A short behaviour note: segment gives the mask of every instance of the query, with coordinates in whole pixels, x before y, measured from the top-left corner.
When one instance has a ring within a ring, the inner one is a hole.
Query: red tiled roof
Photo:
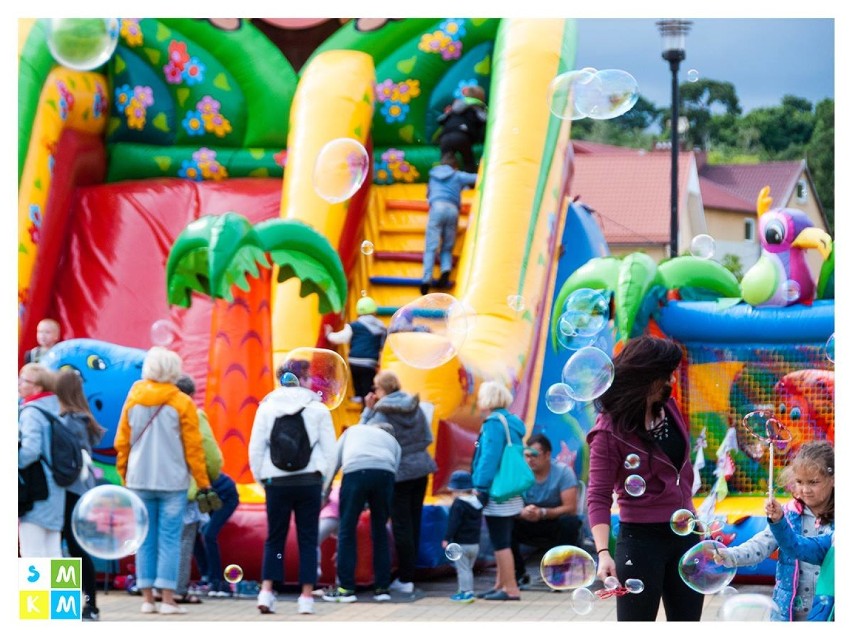
[[[646,152],[641,155],[634,148],[631,154],[601,153],[575,155],[575,173],[570,193],[596,212],[607,242],[611,244],[668,244],[670,240],[670,197],[671,155],[667,152]],[[693,158],[691,152],[680,152],[678,170],[679,211],[683,212],[687,199],[688,171]]]
[[[761,189],[766,186],[770,186],[770,194],[776,206],[788,201],[803,168],[803,161],[787,161],[783,162],[769,162],[751,165],[705,165],[699,169],[702,198],[705,208],[755,212],[757,198]],[[717,187],[704,189],[711,184]]]
[[[574,148],[575,154],[603,154],[628,155],[633,156],[646,154],[647,150],[626,147],[622,147],[584,140],[572,140],[571,142]]]

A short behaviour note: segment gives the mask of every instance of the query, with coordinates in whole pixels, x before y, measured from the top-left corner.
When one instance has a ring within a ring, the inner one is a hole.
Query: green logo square
[[[51,559],[51,589],[80,589],[82,577],[81,560],[80,558]]]

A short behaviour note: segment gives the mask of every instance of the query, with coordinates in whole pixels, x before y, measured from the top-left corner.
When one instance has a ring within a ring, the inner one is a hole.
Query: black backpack
[[[289,472],[300,470],[306,467],[310,460],[313,446],[311,445],[302,414],[304,408],[296,413],[276,417],[270,436],[270,454],[272,463],[279,469]]]
[[[67,487],[74,483],[80,475],[83,464],[82,449],[77,437],[73,431],[67,427],[61,418],[53,413],[37,405],[31,405],[47,417],[49,422],[51,461],[50,467],[56,484],[61,487]]]

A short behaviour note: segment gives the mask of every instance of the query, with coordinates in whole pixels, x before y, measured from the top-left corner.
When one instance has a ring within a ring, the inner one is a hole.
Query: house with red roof
[[[715,241],[714,261],[722,262],[726,255],[735,255],[740,258],[744,272],[758,260],[761,250],[757,230],[756,200],[761,189],[769,185],[774,207],[796,208],[805,212],[816,227],[827,230],[827,221],[805,161],[715,165],[706,163],[706,153],[695,151],[681,151],[678,155],[678,208],[679,214],[678,243],[680,254],[688,254],[692,239],[698,234],[709,234]],[[613,255],[620,256],[639,251],[646,252],[658,262],[669,256],[671,153],[667,149],[650,151],[574,140],[574,176],[570,187],[571,195],[589,208],[595,215]],[[811,250],[807,260],[816,278],[823,258]]]

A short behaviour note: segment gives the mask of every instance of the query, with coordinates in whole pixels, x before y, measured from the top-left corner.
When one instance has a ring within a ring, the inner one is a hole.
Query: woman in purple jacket
[[[589,520],[598,555],[598,577],[616,576],[622,584],[628,579],[640,579],[645,587],[641,593],[617,598],[617,621],[655,621],[662,598],[667,621],[700,621],[704,596],[689,588],[679,576],[678,563],[684,553],[696,543],[696,539],[675,534],[669,525],[672,514],[680,508],[695,512],[692,499],[693,469],[689,459],[690,443],[689,430],[671,395],[683,354],[679,346],[669,340],[644,336],[629,341],[614,359],[615,372],[613,384],[596,402],[600,415],[587,437],[590,448],[590,465],[587,498]],[[614,491],[618,507],[619,531],[613,558],[609,546],[612,497]]]

